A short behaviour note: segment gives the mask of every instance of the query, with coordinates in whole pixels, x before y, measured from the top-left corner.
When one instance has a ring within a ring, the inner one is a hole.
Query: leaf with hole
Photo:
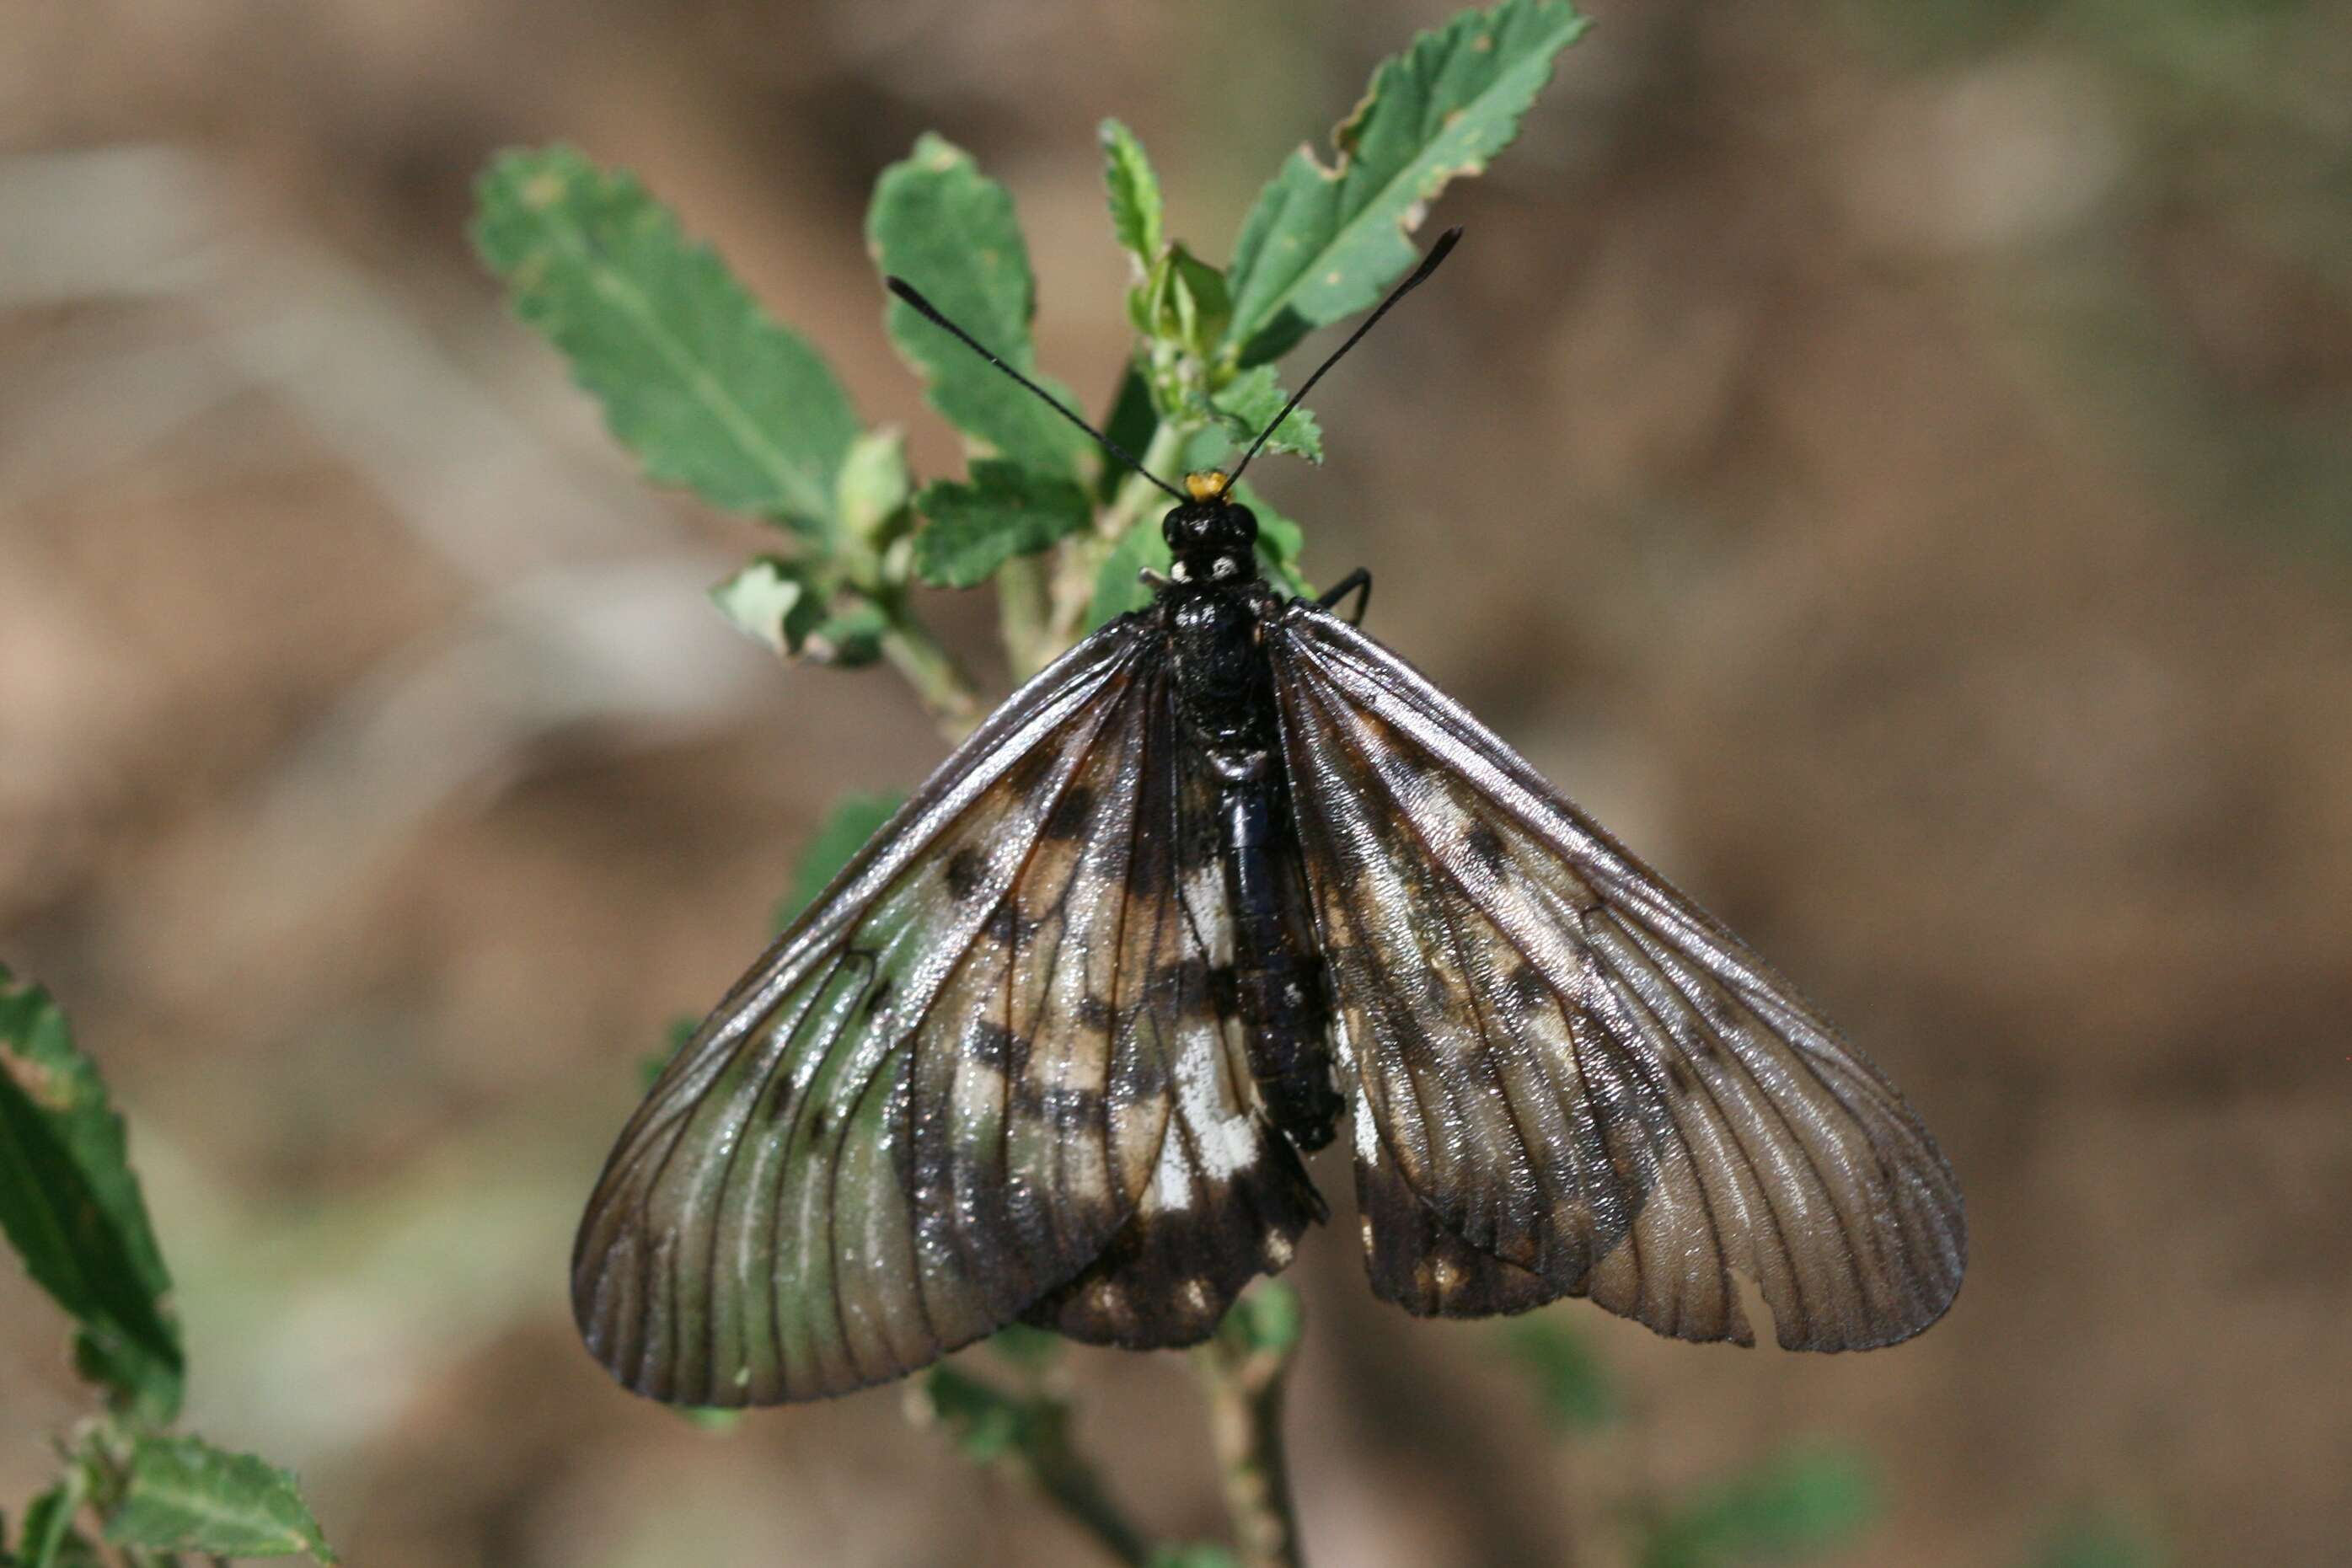
[[[1224,341],[1244,365],[1276,359],[1313,329],[1370,306],[1417,258],[1411,238],[1431,203],[1456,177],[1476,173],[1516,137],[1522,117],[1551,77],[1556,57],[1587,25],[1565,0],[1507,0],[1490,11],[1464,13],[1378,68],[1362,103],[1334,131],[1335,161],[1327,167],[1306,147],[1294,153],[1261,194],[1243,225],[1229,275],[1234,314]]]

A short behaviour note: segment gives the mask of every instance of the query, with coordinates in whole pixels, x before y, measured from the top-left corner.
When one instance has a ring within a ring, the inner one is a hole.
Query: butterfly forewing
[[[1933,1322],[1957,1292],[1966,1247],[1958,1186],[1936,1146],[1891,1086],[1808,1005],[1727,932],[1617,846],[1496,738],[1394,656],[1318,608],[1292,603],[1267,633],[1289,778],[1354,1096],[1360,1196],[1374,1289],[1416,1312],[1471,1316],[1578,1294],[1679,1338],[1751,1340],[1730,1273],[1756,1278],[1786,1347],[1836,1350],[1894,1343]]]
[[[1253,1117],[1233,1026],[1205,983],[1226,924],[1188,807],[1163,644],[1132,618],[1110,625],[1013,697],[940,769],[721,1005],[671,1065],[622,1136],[583,1220],[574,1260],[574,1309],[590,1347],[627,1387],[677,1403],[735,1406],[833,1395],[905,1374],[1024,1314],[1107,1343],[1174,1344],[1203,1338],[1252,1273],[1282,1266],[1314,1200],[1287,1146]]]
[[[1107,628],[1030,685],[975,734],[704,1024],[626,1128],[592,1200],[574,1254],[574,1308],[591,1348],[632,1389],[684,1403],[740,1405],[835,1393],[898,1375],[997,1328],[1092,1260],[1123,1225],[1155,1169],[1167,1124],[1171,1010],[1150,997],[1148,954],[1126,951],[1153,918],[1128,915],[1139,788],[1154,709],[1165,706],[1153,645],[1124,622]]]

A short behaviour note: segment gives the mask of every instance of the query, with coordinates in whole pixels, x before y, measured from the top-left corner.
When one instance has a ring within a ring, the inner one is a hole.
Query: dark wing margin
[[[1162,650],[1132,616],[1108,625],[1014,695],[968,739],[704,1022],[624,1131],[590,1202],[573,1253],[573,1309],[589,1348],[627,1388],[675,1403],[736,1406],[838,1394],[902,1375],[1003,1326],[1094,1260],[1127,1222],[1152,1179],[1167,1130],[1178,1025],[1171,985],[1155,985],[1144,933],[1164,917],[1137,869],[1151,838],[1136,810],[1169,703]]]
[[[1837,1351],[1888,1344],[1916,1334],[1943,1314],[1958,1291],[1967,1250],[1960,1195],[1950,1166],[1893,1086],[1739,940],[1620,847],[1498,739],[1406,664],[1330,614],[1301,601],[1288,607],[1267,634],[1290,782],[1334,992],[1344,1072],[1352,1072],[1359,1193],[1374,1291],[1423,1315],[1479,1316],[1579,1294],[1672,1337],[1753,1343],[1731,1273],[1757,1281],[1784,1347]]]

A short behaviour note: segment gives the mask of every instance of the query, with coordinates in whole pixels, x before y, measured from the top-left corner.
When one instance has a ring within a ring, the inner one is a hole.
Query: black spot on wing
[[[1029,1041],[994,1020],[980,1019],[973,1023],[965,1041],[969,1060],[976,1066],[1011,1076],[1019,1074],[1025,1067],[1030,1045]]]
[[[1472,862],[1490,875],[1500,873],[1506,862],[1507,852],[1501,835],[1490,822],[1482,820],[1475,822],[1464,838],[1463,849]]]
[[[1068,841],[1084,838],[1091,828],[1096,814],[1097,801],[1093,791],[1083,784],[1074,784],[1066,790],[1048,813],[1043,827],[1044,836],[1050,840]]]
[[[949,858],[943,871],[943,876],[950,896],[958,902],[967,901],[976,894],[985,877],[987,859],[978,846],[967,844],[958,848]]]

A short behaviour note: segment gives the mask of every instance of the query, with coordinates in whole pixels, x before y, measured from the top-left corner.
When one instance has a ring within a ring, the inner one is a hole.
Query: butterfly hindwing
[[[1322,610],[1294,602],[1268,632],[1289,777],[1338,1009],[1343,1065],[1352,1077],[1360,1186],[1374,1289],[1416,1312],[1470,1316],[1577,1294],[1684,1339],[1750,1341],[1731,1272],[1756,1278],[1786,1347],[1854,1349],[1906,1339],[1939,1317],[1958,1290],[1966,1246],[1959,1195],[1948,1164],[1892,1086],[1736,938],[1617,846],[1503,744],[1402,662]]]
[[[1246,1040],[1226,975],[1234,959],[1232,922],[1218,844],[1214,787],[1195,749],[1181,744],[1171,708],[1163,714],[1144,785],[1138,867],[1146,884],[1168,879],[1175,898],[1152,905],[1160,925],[1148,944],[1172,1051],[1171,1114],[1152,1179],[1126,1224],[1093,1265],[1032,1308],[1027,1320],[1084,1341],[1140,1350],[1188,1345],[1206,1338],[1251,1278],[1286,1267],[1300,1234],[1326,1213],[1292,1146],[1261,1114],[1250,1082]]]

